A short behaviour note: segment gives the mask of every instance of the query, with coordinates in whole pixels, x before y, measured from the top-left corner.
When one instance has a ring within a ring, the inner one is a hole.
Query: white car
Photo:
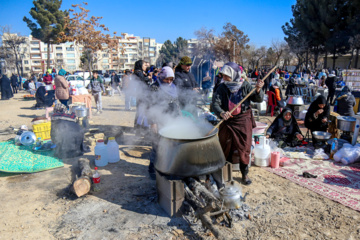
[[[87,88],[89,83],[90,83],[90,80],[86,79],[85,81],[84,78],[78,75],[69,75],[65,77],[66,79],[70,84],[70,86],[74,87],[78,85],[79,85],[83,86]]]

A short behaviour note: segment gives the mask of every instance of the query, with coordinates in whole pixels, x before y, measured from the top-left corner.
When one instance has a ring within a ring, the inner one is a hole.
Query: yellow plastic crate
[[[51,130],[51,122],[46,122],[48,123],[42,123],[33,125],[33,131],[35,134],[37,138],[41,138],[41,140],[47,140],[51,139],[51,134],[50,136]]]

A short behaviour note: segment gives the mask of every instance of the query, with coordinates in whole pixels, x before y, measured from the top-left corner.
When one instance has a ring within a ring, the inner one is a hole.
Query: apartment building
[[[157,43],[155,39],[146,37],[142,38],[128,33],[124,33],[121,38],[116,36],[116,41],[119,41],[119,47],[110,51],[105,47],[103,51],[99,51],[96,55],[97,60],[92,69],[103,70],[105,71],[110,70],[122,71],[126,69],[133,69],[135,61],[142,59],[147,61],[151,64],[155,64],[158,55],[162,45],[163,44]],[[20,46],[22,52],[21,56],[22,72],[22,76],[28,76],[33,73],[37,74],[42,73],[46,70],[47,62],[47,44],[46,44],[31,36],[26,37],[26,43]],[[65,42],[67,43],[55,44],[50,44],[50,67],[57,69],[63,68],[69,72],[73,72],[76,70],[83,70],[80,66],[80,58],[84,49],[83,46],[80,46],[71,42]],[[0,59],[0,67],[2,68],[2,72],[9,74],[16,72],[15,67],[4,59]]]

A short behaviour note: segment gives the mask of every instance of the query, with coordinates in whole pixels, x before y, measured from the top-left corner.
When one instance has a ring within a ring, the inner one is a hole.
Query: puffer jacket
[[[176,88],[181,89],[192,90],[193,88],[197,88],[199,87],[195,79],[194,75],[190,72],[185,72],[179,65],[175,70],[175,77],[174,84],[178,87]]]

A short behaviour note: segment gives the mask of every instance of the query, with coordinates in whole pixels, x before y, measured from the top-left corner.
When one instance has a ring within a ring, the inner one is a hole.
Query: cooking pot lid
[[[22,145],[28,146],[34,144],[36,140],[36,136],[33,132],[29,131],[26,131],[22,133],[20,137],[20,141]]]
[[[220,190],[220,193],[225,196],[231,196],[236,194],[240,194],[241,192],[241,187],[233,181],[229,182],[231,183],[226,184],[224,188]]]
[[[356,121],[356,118],[347,116],[338,116],[337,119],[340,120],[352,122]]]

